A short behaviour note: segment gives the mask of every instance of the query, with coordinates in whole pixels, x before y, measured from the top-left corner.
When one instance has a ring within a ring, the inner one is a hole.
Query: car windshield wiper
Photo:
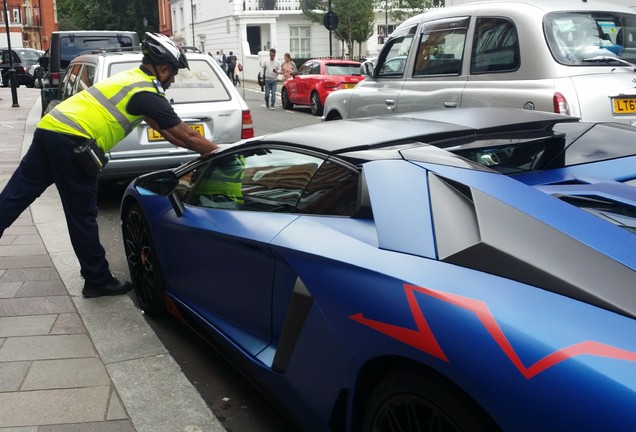
[[[616,57],[608,56],[597,56],[593,57],[587,58],[580,60],[583,62],[600,63],[604,63],[617,62],[623,65],[628,66],[632,68],[635,73],[636,71],[636,64],[627,61]]]

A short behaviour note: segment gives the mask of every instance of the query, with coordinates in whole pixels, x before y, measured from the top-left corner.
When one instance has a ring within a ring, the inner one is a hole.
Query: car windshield
[[[326,75],[360,75],[360,64],[326,64]]]
[[[605,12],[560,12],[546,15],[544,19],[544,32],[553,57],[560,63],[566,65],[606,65],[610,62],[613,66],[622,64],[611,59],[620,59],[636,64],[636,15]]]
[[[175,79],[175,81],[166,92],[166,97],[174,104],[229,101],[232,98],[222,83],[221,79],[215,72],[207,61],[188,58],[189,69],[181,69]],[[111,64],[108,76],[114,75],[119,72],[139,66],[140,62],[120,62]]]

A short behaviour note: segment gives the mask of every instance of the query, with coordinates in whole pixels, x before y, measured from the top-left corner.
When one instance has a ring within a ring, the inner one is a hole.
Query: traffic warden
[[[119,73],[60,103],[38,123],[30,148],[0,194],[0,237],[25,209],[54,182],[61,199],[73,248],[80,264],[84,285],[82,293],[86,297],[124,294],[132,288],[131,282],[117,280],[111,273],[104,249],[100,242],[97,223],[98,168],[107,161],[104,155],[144,120],[174,145],[193,150],[203,155],[215,151],[218,147],[182,122],[163,93],[174,81],[179,69],[188,68],[188,62],[180,46],[164,35],[147,33],[142,44],[143,59],[140,67]],[[87,153],[94,162],[94,172],[85,162]]]

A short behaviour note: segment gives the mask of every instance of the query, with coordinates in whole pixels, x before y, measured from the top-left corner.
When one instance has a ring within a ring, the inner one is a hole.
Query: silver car
[[[233,143],[243,139],[253,137],[254,133],[250,111],[247,105],[227,76],[210,56],[198,53],[188,52],[187,57],[190,67],[180,71],[171,87],[166,90],[166,96],[172,104],[176,112],[183,121],[207,138],[220,145]],[[108,154],[109,162],[100,174],[100,181],[131,178],[143,173],[160,169],[175,167],[198,156],[196,153],[174,145],[165,140],[159,133],[143,122],[136,129],[113,148]],[[47,112],[61,101],[118,72],[137,67],[141,64],[142,54],[138,51],[118,51],[81,55],[73,59],[67,69],[59,89],[45,89],[45,96],[52,99],[47,108]]]
[[[376,64],[367,61],[361,66],[362,74],[369,76],[353,89],[342,90],[329,95],[325,103],[323,120],[329,120],[435,109],[453,109],[457,107],[505,107],[554,112],[576,116],[588,121],[615,121],[636,126],[636,15],[633,9],[601,2],[572,0],[552,1],[535,0],[531,3],[518,1],[497,1],[455,6],[433,10],[407,20],[394,31],[381,51]],[[398,60],[406,59],[401,68],[389,67]]]

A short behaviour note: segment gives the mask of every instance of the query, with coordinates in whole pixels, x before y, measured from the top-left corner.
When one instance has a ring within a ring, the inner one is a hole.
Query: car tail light
[[[21,68],[23,72],[23,74],[27,74],[27,68],[23,66]]]
[[[253,123],[250,111],[245,109],[242,113],[242,124],[241,139],[253,138],[254,134]]]
[[[566,115],[570,115],[569,105],[568,104],[566,99],[562,94],[558,92],[554,94],[553,99],[554,112],[557,113]]]
[[[340,83],[331,81],[326,81],[323,83],[323,87],[327,89],[333,89],[338,87]]]
[[[51,86],[55,87],[59,87],[60,83],[60,74],[58,73],[50,73],[50,82]]]

